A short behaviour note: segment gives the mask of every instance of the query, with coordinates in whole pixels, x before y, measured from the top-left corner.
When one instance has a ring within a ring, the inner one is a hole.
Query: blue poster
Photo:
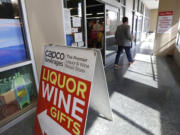
[[[0,67],[2,66],[6,66],[12,64],[24,61],[28,58],[27,57],[25,48],[24,43],[22,32],[20,24],[20,21],[17,19],[0,19]]]

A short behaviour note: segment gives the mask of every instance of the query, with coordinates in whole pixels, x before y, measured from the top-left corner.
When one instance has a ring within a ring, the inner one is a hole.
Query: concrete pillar
[[[63,0],[27,0],[25,1],[27,12],[29,25],[30,29],[30,33],[33,49],[35,57],[35,61],[37,66],[38,75],[40,75],[40,71],[42,63],[42,61],[44,46],[51,43],[54,44],[65,45],[65,38],[63,24]]]

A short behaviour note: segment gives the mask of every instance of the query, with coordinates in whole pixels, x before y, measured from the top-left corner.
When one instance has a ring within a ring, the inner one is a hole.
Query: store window
[[[144,32],[147,33],[148,33],[149,29],[149,20],[146,16],[145,18],[144,25]]]
[[[138,7],[137,11],[140,12],[141,10],[141,3],[142,5],[141,0],[138,0]]]
[[[13,0],[13,2],[10,1],[12,0],[0,0],[0,67],[1,67],[17,63],[25,61],[29,59],[29,57],[26,47],[27,49],[26,38],[24,33],[23,20],[23,19],[20,12],[21,11],[18,0]]]
[[[34,70],[35,65],[30,58],[34,59],[30,50],[29,52],[30,43],[29,45],[26,37],[30,33],[26,33],[28,30],[25,31],[25,27],[24,22],[24,18],[22,17],[23,13],[21,9],[21,5],[19,0],[0,0],[0,127],[5,125],[10,121],[23,114],[31,109],[36,106],[37,92],[36,94],[37,89],[36,88],[37,80],[34,79],[36,74]]]
[[[125,9],[126,8],[122,7],[120,9],[120,24],[122,24],[122,20],[125,15]]]
[[[35,82],[33,76],[33,72],[31,64],[26,66],[22,67],[6,71],[1,73],[0,80],[0,126],[3,122],[3,124],[8,121],[12,119],[12,115],[13,116],[15,117],[21,113],[23,113],[29,109],[33,107],[33,105],[35,105],[37,95],[36,91]]]
[[[66,44],[69,46],[80,47],[84,47],[85,45],[85,33],[84,16],[84,0],[64,0],[65,16],[65,24],[66,40]]]
[[[139,0],[134,0],[133,3],[134,1],[133,8],[136,12],[137,10],[138,12],[139,6]]]
[[[144,12],[144,5],[141,1],[140,13],[143,14]]]
[[[148,17],[150,16],[150,11],[146,6],[145,11],[145,16]]]
[[[143,24],[143,16],[139,16],[138,18],[138,22],[137,33],[137,38],[136,36],[137,40],[137,41],[141,41],[142,32]]]
[[[106,35],[109,36],[115,35],[116,30],[117,28],[118,16],[117,12],[112,11],[108,10],[106,12]]]
[[[106,11],[106,48],[105,52],[106,56],[110,56],[108,55],[115,53],[117,49],[117,43],[115,39],[115,34],[118,24],[118,8],[117,11],[107,10]]]

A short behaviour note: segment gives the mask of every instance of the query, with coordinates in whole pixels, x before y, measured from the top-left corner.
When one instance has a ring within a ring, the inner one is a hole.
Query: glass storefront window
[[[138,11],[139,7],[139,0],[134,0],[134,6],[133,7],[135,11]]]
[[[115,53],[117,49],[117,45],[115,37],[115,33],[118,25],[118,12],[113,11],[109,10],[106,10],[106,46],[105,55],[107,56],[113,53]]]
[[[36,103],[36,98],[37,96],[35,83],[33,75],[32,67],[31,65],[27,65],[25,66],[7,71],[1,73],[0,80],[0,126],[13,118],[18,116],[28,110],[32,108]]]
[[[145,11],[145,16],[148,17],[150,16],[150,11],[146,6]]]
[[[136,36],[137,40],[136,38],[137,41],[141,41],[142,30],[143,26],[143,17],[141,16],[138,17],[138,21],[137,34],[137,38]]]
[[[122,24],[122,20],[125,15],[125,9],[126,8],[122,7],[120,9],[120,24]]]
[[[25,61],[29,59],[29,57],[26,47],[27,49],[26,38],[24,33],[23,20],[22,22],[23,18],[21,16],[21,10],[20,5],[18,0],[12,0],[14,1],[8,0],[0,0],[0,67],[6,66],[17,63]]]
[[[142,13],[143,15],[144,11],[144,5],[141,1],[140,13]]]
[[[115,33],[117,28],[117,24],[118,20],[117,22],[118,17],[117,13],[113,11],[107,10],[106,13],[106,36],[108,36],[115,35]]]
[[[69,11],[70,9],[70,22],[71,20],[70,25],[72,26],[70,26],[72,30],[70,33],[66,33],[66,42],[68,46],[80,47],[84,47],[85,45],[85,34],[84,17],[84,0],[64,0],[64,8],[68,9]]]
[[[146,34],[149,30],[149,19],[147,18],[145,18],[144,27],[144,32],[146,32]]]

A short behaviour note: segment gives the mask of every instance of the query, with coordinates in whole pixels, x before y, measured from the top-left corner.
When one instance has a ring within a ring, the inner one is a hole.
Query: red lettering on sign
[[[77,77],[73,76],[42,66],[40,83],[39,94],[35,124],[35,135],[53,135],[51,134],[50,134],[53,128],[60,126],[65,130],[71,134],[74,135],[83,135],[86,121],[89,99],[90,94],[91,82],[81,79]],[[50,129],[42,129],[43,125],[40,118],[44,118],[47,122],[47,124],[49,124]],[[52,128],[50,124],[54,124]],[[46,119],[43,117],[47,117]]]
[[[159,16],[168,16],[173,15],[173,11],[167,11],[163,12],[159,12]]]

